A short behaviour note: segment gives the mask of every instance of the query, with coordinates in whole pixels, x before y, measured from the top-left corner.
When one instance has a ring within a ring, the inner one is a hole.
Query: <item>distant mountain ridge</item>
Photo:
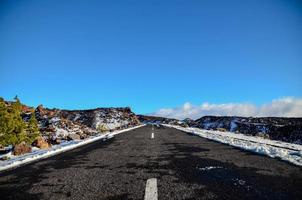
[[[212,129],[223,128],[231,132],[239,132],[244,134],[253,135],[267,135],[270,139],[283,141],[287,142],[302,143],[302,118],[292,118],[270,117],[261,117],[257,118],[251,117],[225,117],[209,116],[205,116],[195,120],[195,124],[191,125],[199,128],[206,129]]]

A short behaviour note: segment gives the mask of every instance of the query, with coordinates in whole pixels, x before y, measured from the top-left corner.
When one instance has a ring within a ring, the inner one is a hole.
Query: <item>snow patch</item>
[[[71,133],[66,130],[61,128],[57,128],[56,126],[56,132],[55,133],[56,137],[59,137],[60,138],[68,136],[68,135]]]
[[[224,167],[218,166],[206,166],[208,167],[198,168],[200,171],[208,171],[214,169],[221,169]]]
[[[127,120],[121,120],[122,113],[118,112],[114,110],[113,112],[112,110],[113,115],[112,113],[111,118],[105,118],[105,113],[101,112],[97,112],[94,119],[93,126],[96,129],[101,125],[105,126],[108,130],[114,130],[114,129],[128,125],[130,122]]]
[[[259,154],[266,155],[273,158],[280,158],[280,159],[294,164],[302,167],[302,145],[295,144],[278,141],[266,139],[259,137],[249,136],[241,134],[236,134],[229,132],[224,132],[207,130],[196,128],[185,128],[178,126],[173,125],[163,124],[165,126],[175,128],[187,132],[192,133],[195,135],[202,137],[222,143],[237,147],[246,150],[254,152]]]
[[[233,120],[232,119],[230,126],[230,132],[235,132],[237,128],[237,125],[235,121]]]
[[[77,113],[73,120],[74,121],[76,121],[82,116],[78,113]]]
[[[54,117],[50,119],[49,122],[50,123],[55,123],[61,120],[59,117]]]

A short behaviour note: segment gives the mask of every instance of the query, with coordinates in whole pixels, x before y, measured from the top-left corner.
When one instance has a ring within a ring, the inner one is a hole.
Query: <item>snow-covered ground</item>
[[[27,164],[34,161],[52,156],[66,151],[71,150],[76,148],[93,142],[99,140],[106,140],[111,138],[118,134],[138,128],[143,126],[145,125],[140,125],[130,128],[116,131],[104,134],[100,134],[95,136],[92,136],[86,139],[82,140],[78,140],[64,141],[60,144],[58,145],[54,145],[49,149],[40,149],[35,147],[33,148],[31,153],[29,153],[19,156],[14,156],[10,153],[12,152],[0,156],[1,157],[7,156],[9,158],[8,160],[0,161],[0,171],[2,171],[18,167],[22,165]]]
[[[225,132],[207,130],[196,128],[184,128],[179,126],[164,124],[164,126],[175,128],[202,137],[219,142],[233,146],[246,150],[254,152],[259,154],[266,155],[273,158],[279,158],[285,161],[292,163],[296,165],[302,166],[302,145],[294,144],[278,141],[266,139],[260,137],[250,136],[244,135],[239,133]]]

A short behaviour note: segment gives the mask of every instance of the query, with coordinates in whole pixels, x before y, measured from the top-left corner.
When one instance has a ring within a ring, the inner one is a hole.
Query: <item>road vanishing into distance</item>
[[[51,199],[55,200],[62,199],[106,199],[110,200],[117,199],[195,199],[302,199],[302,168],[279,160],[255,154],[205,139],[171,128],[160,126],[147,125],[143,127],[122,133],[109,140],[95,142],[77,149],[9,171],[0,173],[0,199]]]

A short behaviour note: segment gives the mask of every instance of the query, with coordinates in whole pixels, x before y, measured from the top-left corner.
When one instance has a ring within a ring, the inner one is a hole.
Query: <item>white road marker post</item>
[[[155,178],[151,178],[147,180],[145,192],[144,200],[158,200],[157,183],[157,179]]]

